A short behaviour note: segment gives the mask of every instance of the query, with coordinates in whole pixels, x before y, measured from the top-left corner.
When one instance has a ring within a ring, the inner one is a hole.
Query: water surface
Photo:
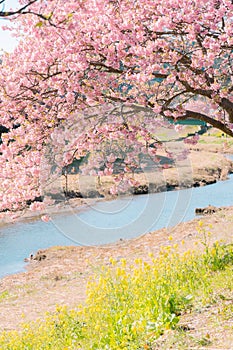
[[[25,268],[25,264],[23,261],[30,253],[38,250],[56,245],[97,245],[115,242],[121,238],[125,239],[136,237],[144,233],[166,227],[173,226],[181,222],[185,222],[195,217],[195,208],[208,206],[210,204],[216,206],[226,206],[233,205],[233,174],[228,180],[219,182],[215,184],[202,187],[146,195],[134,196],[112,201],[100,202],[89,208],[80,212],[71,208],[69,213],[58,215],[53,215],[52,219],[49,223],[45,223],[40,220],[34,220],[10,224],[0,229],[0,278],[4,275],[21,271]]]

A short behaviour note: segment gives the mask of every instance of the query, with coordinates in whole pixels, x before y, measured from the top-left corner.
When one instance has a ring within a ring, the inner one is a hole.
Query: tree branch
[[[220,103],[219,105],[228,113],[230,122],[233,123],[233,104],[230,100],[226,98],[222,98]]]
[[[96,62],[92,61],[91,63],[90,61],[90,66],[96,67],[97,69],[99,68],[100,70],[102,67],[105,72],[113,73],[122,74],[123,70],[122,69],[118,69],[107,65],[102,62]]]
[[[7,17],[12,16],[17,14],[21,14],[32,13],[29,11],[23,11],[25,10],[31,5],[38,1],[39,0],[30,0],[28,4],[19,9],[15,11],[0,11],[0,17]],[[0,3],[0,4],[4,4],[5,0],[2,0]],[[45,17],[44,19],[46,19]]]
[[[211,125],[216,128],[217,128],[225,133],[230,136],[233,137],[233,132],[227,125],[222,122],[212,118],[204,114],[197,112],[189,110],[186,110],[186,114],[180,117],[178,117],[177,121],[180,120],[185,120],[188,118],[190,118],[200,120],[210,124]]]

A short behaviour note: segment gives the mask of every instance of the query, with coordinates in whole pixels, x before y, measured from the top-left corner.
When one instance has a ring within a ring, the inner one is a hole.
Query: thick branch
[[[211,96],[213,92],[212,90],[207,90],[199,88],[193,88],[187,81],[181,80],[178,76],[177,79],[186,89],[188,93],[189,92],[196,94],[196,95],[200,95],[205,96],[211,99],[212,98]]]
[[[211,90],[210,89],[208,90],[198,88],[196,89],[190,86],[190,84],[188,84],[188,82],[182,80],[177,77],[177,80],[186,88],[187,92],[190,92],[194,94],[199,95],[205,96],[211,99],[212,99],[212,94],[215,92]],[[218,103],[220,107],[221,107],[228,113],[230,122],[233,123],[233,104],[230,100],[226,98],[222,98],[220,102]]]
[[[186,110],[186,114],[185,115],[178,118],[178,120],[186,120],[187,118],[191,118],[203,121],[222,131],[228,135],[232,137],[233,137],[233,132],[227,125],[222,122],[212,118],[204,114],[197,112],[192,111],[190,110]]]
[[[152,75],[156,78],[166,79],[167,78],[169,74],[165,74],[153,72]]]
[[[229,120],[232,124],[233,122],[233,104],[230,100],[226,98],[222,98],[220,104],[221,107],[228,113],[229,117]]]
[[[19,9],[15,11],[0,11],[0,17],[7,17],[12,16],[18,14],[23,14],[30,13],[29,11],[25,11],[28,7],[38,1],[39,0],[30,0],[28,4]],[[6,0],[2,1],[0,2],[2,3],[6,2],[4,1]]]

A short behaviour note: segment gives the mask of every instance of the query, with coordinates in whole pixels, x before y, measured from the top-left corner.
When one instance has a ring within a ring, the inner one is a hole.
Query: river
[[[0,229],[0,278],[5,275],[23,271],[25,268],[24,258],[28,256],[32,252],[56,245],[97,245],[115,242],[120,239],[126,239],[136,237],[147,232],[165,227],[169,227],[174,226],[179,223],[189,221],[195,217],[195,208],[208,206],[210,204],[216,206],[226,206],[233,205],[233,175],[231,175],[228,180],[218,182],[209,186],[195,188],[122,198],[114,201],[107,201],[99,202],[92,206],[80,211],[72,209],[66,214],[53,215],[52,220],[47,223],[34,219],[7,225]]]

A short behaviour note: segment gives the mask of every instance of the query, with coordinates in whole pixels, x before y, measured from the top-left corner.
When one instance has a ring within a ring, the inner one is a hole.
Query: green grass
[[[5,332],[0,335],[0,350],[41,350],[46,349],[61,350],[70,349],[127,350],[134,350],[152,349],[156,341],[167,329],[179,329],[180,315],[191,310],[201,309],[206,305],[214,305],[217,301],[226,299],[233,289],[232,275],[233,265],[233,245],[220,245],[217,241],[211,248],[207,243],[204,230],[203,244],[205,249],[204,253],[189,251],[183,254],[178,253],[176,245],[162,248],[159,257],[154,257],[151,253],[146,262],[136,258],[134,264],[130,264],[124,259],[118,262],[110,258],[110,266],[102,268],[101,272],[90,280],[87,287],[87,296],[86,303],[73,310],[69,310],[65,307],[57,307],[56,313],[46,315],[44,319],[33,323],[25,324],[21,331]],[[201,346],[208,345],[209,339],[201,338],[195,341]],[[230,317],[229,310],[222,310],[225,318]]]
[[[201,144],[206,144],[213,145],[211,144],[220,145],[224,145],[227,141],[227,146],[229,147],[233,145],[233,141],[228,139],[218,139],[220,138],[213,139],[210,141],[206,136],[206,138],[202,138],[197,142]]]

